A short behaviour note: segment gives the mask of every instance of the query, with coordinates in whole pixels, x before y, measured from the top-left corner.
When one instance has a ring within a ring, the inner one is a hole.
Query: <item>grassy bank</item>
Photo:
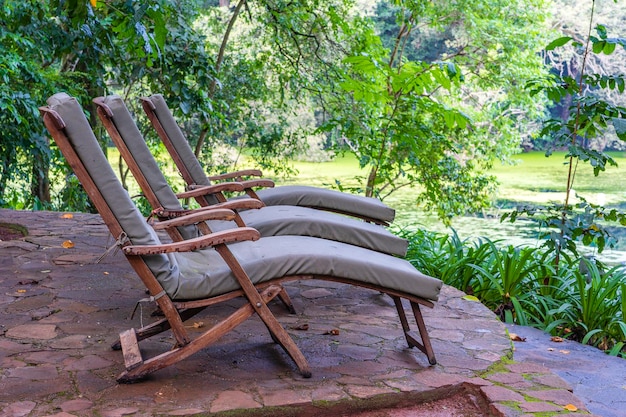
[[[531,152],[515,156],[516,165],[507,165],[497,164],[492,171],[500,183],[497,200],[523,202],[541,202],[556,201],[562,198],[567,176],[567,167],[564,152],[556,153],[547,158],[543,152]],[[592,202],[604,200],[608,205],[626,204],[626,192],[623,185],[623,180],[626,176],[626,152],[617,152],[610,154],[620,166],[607,168],[607,171],[595,177],[591,168],[587,165],[581,165],[576,177],[575,189]],[[350,186],[355,186],[356,182],[352,180],[355,176],[367,176],[367,171],[359,169],[357,160],[351,156],[343,156],[326,163],[312,163],[298,162],[294,164],[299,173],[297,177],[277,181],[281,183],[299,183],[317,185],[334,184],[336,178]],[[403,197],[391,196],[390,201],[404,201]],[[409,200],[411,191],[403,191],[399,194],[406,194]]]

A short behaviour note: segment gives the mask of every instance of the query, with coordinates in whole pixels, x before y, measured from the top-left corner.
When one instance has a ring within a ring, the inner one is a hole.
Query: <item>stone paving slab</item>
[[[430,366],[421,351],[407,349],[392,301],[379,293],[340,284],[317,281],[298,282],[287,285],[298,314],[289,314],[278,302],[270,306],[309,360],[314,375],[304,380],[281,349],[273,344],[266,329],[255,316],[211,346],[176,365],[157,372],[138,384],[119,385],[114,380],[123,370],[122,354],[109,348],[121,331],[149,322],[153,306],[141,304],[134,318],[129,319],[137,301],[146,295],[142,285],[120,252],[96,261],[113,242],[98,215],[0,210],[0,222],[22,224],[30,233],[21,240],[0,242],[0,416],[103,416],[198,415],[242,411],[244,415],[353,415],[380,407],[397,408],[379,416],[402,416],[402,407],[454,396],[469,398],[484,410],[483,415],[506,416],[568,414],[566,407],[576,406],[576,414],[590,414],[564,381],[544,367],[520,366],[512,361],[512,348],[504,326],[482,304],[464,299],[462,293],[445,285],[435,309],[422,309],[439,364]],[[189,323],[189,331],[200,331],[233,311],[241,301],[236,299],[208,309]],[[173,339],[166,333],[140,343],[146,357],[171,349]]]
[[[538,329],[514,325],[507,325],[509,331],[518,335],[523,338],[523,342],[515,342],[514,358],[518,367],[535,366],[541,366],[544,370],[549,369],[554,373],[550,376],[545,376],[541,378],[533,378],[536,382],[571,392],[582,401],[589,410],[604,417],[621,417],[626,416],[626,360],[608,355],[594,347],[566,340],[554,342],[550,335]],[[560,386],[558,380],[562,381]]]

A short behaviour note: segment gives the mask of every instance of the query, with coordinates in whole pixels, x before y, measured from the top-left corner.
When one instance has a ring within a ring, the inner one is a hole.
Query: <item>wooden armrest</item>
[[[241,183],[246,189],[256,187],[272,188],[276,185],[275,184],[272,180],[266,179],[261,179],[257,180],[250,180],[242,181]]]
[[[245,187],[241,183],[237,182],[226,182],[223,183],[205,186],[193,185],[189,186],[189,190],[181,193],[176,194],[179,199],[187,198],[191,198],[199,196],[221,193],[225,191],[234,191],[239,192],[243,191]]]
[[[255,176],[259,177],[262,176],[262,171],[255,169],[249,169],[247,170],[241,170],[223,174],[208,177],[209,181],[214,181],[225,180],[235,178],[240,178],[246,176]]]
[[[266,206],[261,200],[259,200],[252,198],[237,198],[239,199],[230,200],[226,202],[215,204],[204,208],[212,209],[215,208],[221,208],[233,210],[237,210],[258,209]]]
[[[203,209],[191,210],[184,212],[178,217],[172,219],[161,221],[152,225],[153,229],[158,230],[163,230],[168,228],[188,225],[197,223],[208,220],[234,220],[236,216],[234,211],[224,208],[217,208],[215,209]]]
[[[176,252],[188,252],[217,245],[245,241],[252,241],[257,240],[261,237],[259,232],[255,228],[243,227],[241,228],[231,229],[213,233],[195,238],[172,243],[157,245],[131,245],[121,248],[126,255],[136,256],[162,254]]]

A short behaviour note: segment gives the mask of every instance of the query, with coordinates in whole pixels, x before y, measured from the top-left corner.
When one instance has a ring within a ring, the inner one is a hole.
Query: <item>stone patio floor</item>
[[[483,305],[463,298],[464,294],[446,285],[434,309],[422,309],[439,364],[430,367],[423,353],[407,348],[391,300],[378,293],[349,286],[318,281],[291,282],[287,287],[298,313],[290,315],[278,302],[270,307],[310,361],[313,377],[304,380],[288,357],[272,341],[261,321],[254,317],[211,346],[172,367],[154,373],[144,381],[129,385],[116,384],[115,377],[123,371],[122,353],[109,348],[121,331],[149,322],[153,306],[141,304],[134,317],[130,318],[137,301],[146,295],[142,284],[120,252],[109,254],[97,262],[113,242],[99,215],[0,210],[0,223],[21,224],[29,230],[25,238],[0,242],[0,416],[99,416],[272,415],[348,416],[368,412],[367,416],[456,415],[456,410],[436,409],[441,400],[464,401],[482,412],[457,415],[536,416],[589,413],[584,402],[574,395],[569,384],[540,363],[513,361],[512,345],[504,325]],[[199,331],[232,311],[240,303],[239,299],[210,308],[188,323],[191,332]],[[165,351],[173,345],[168,333],[140,343],[147,356]],[[406,413],[410,406],[432,404],[428,411]]]

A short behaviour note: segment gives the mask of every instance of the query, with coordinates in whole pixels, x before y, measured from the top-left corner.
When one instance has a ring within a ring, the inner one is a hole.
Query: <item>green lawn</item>
[[[497,164],[492,171],[500,183],[498,192],[496,201],[545,203],[563,200],[568,171],[564,152],[554,154],[547,158],[543,152],[533,152],[516,155],[516,165],[507,165]],[[623,182],[626,177],[626,155],[622,152],[612,154],[619,167],[610,166],[596,178],[589,164],[580,164],[575,180],[574,189],[590,202],[611,205],[618,205],[626,202],[626,193]],[[351,156],[345,156],[326,163],[308,163],[298,162],[294,164],[299,173],[296,177],[286,180],[276,179],[277,183],[283,184],[292,183],[309,184],[319,186],[331,186],[338,178],[344,185],[357,185],[353,179],[356,175],[365,176],[368,172],[359,169],[357,160]],[[389,197],[386,202],[401,212],[418,210],[413,203],[415,190],[407,189]]]
[[[568,174],[568,167],[564,152],[552,154],[549,158],[539,151],[517,155],[520,164],[513,166],[498,165],[493,171],[501,183],[498,198],[516,201],[528,201],[543,202],[557,200],[561,202]],[[624,152],[617,152],[610,155],[618,162],[618,167],[609,166],[605,172],[601,172],[597,177],[593,175],[593,171],[589,164],[579,164],[578,171],[575,178],[574,189],[590,202],[603,202],[608,205],[623,203],[626,199],[626,190],[624,190],[623,182],[626,177],[626,158]]]
[[[500,183],[497,199],[518,202],[539,202],[562,201],[567,177],[567,167],[564,153],[556,153],[547,158],[541,151],[521,154],[516,156],[517,165],[507,165],[497,164],[492,171]],[[575,179],[574,189],[590,202],[603,202],[608,205],[617,205],[626,202],[626,191],[623,183],[626,178],[626,153],[621,152],[612,154],[619,167],[609,167],[596,178],[588,164],[581,164]],[[365,177],[368,171],[359,168],[357,160],[352,155],[345,155],[328,162],[311,163],[305,162],[294,162],[294,166],[298,172],[296,176],[286,179],[277,177],[273,178],[277,184],[303,184],[327,187],[334,187],[337,179],[344,187],[354,187],[358,185],[355,176]],[[407,209],[412,211],[416,209],[413,204],[415,190],[407,189],[389,197],[387,202],[400,210]],[[182,183],[176,173],[174,165],[167,158],[162,157],[163,169],[176,187],[182,187]],[[118,151],[114,148],[109,148],[109,158],[117,169]]]

